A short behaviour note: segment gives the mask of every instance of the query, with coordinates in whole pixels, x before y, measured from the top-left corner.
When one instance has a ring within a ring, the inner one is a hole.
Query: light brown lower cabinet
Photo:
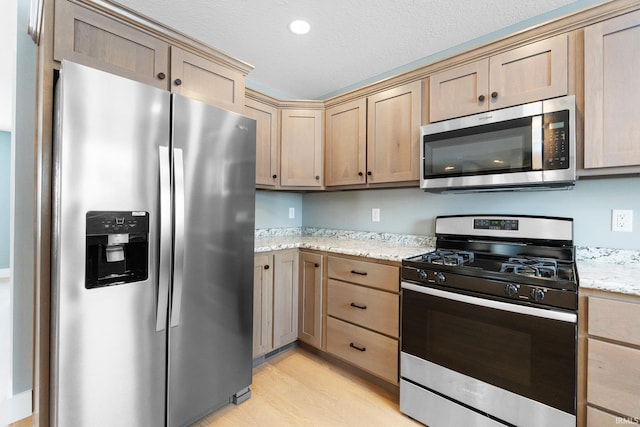
[[[319,349],[323,349],[324,345],[323,338],[323,320],[324,316],[323,309],[324,305],[323,301],[325,256],[319,253],[300,251],[299,258],[299,273],[298,310],[298,336],[299,340]]]
[[[399,267],[395,266],[346,257],[330,255],[327,262],[327,312],[326,351],[392,384],[398,384],[399,317]]]
[[[578,402],[587,405],[579,409],[579,413],[585,413],[585,420],[579,420],[579,426],[595,427],[627,425],[640,426],[640,297],[600,291],[586,290],[587,296],[582,295],[580,311],[586,311],[586,318],[583,322],[579,346],[583,355],[580,359],[582,366],[579,370],[579,389],[584,395],[579,397]]]

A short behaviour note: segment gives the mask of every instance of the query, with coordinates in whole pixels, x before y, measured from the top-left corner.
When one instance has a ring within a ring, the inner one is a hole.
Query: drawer
[[[607,413],[587,405],[587,418],[586,427],[612,427],[626,425],[633,427],[637,427],[640,426],[640,419],[635,419],[628,417],[626,418],[613,415]]]
[[[363,261],[328,256],[328,277],[340,280],[351,282],[395,292],[399,292],[399,267]]]
[[[327,351],[332,354],[381,378],[394,384],[398,384],[398,341],[382,335],[336,319],[327,317]]]
[[[593,339],[588,339],[587,386],[587,402],[633,418],[640,418],[640,407],[639,403],[640,389],[640,350],[630,348]]]
[[[329,279],[328,283],[327,310],[328,315],[395,337],[399,336],[399,295]]]
[[[588,335],[597,336],[640,346],[640,304],[629,303],[596,297],[589,297],[588,304]]]

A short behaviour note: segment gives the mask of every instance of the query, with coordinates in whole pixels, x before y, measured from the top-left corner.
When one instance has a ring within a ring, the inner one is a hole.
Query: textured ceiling
[[[297,99],[323,99],[356,85],[381,79],[409,64],[416,66],[446,52],[451,53],[469,46],[469,40],[489,40],[509,32],[599,2],[594,0],[307,0],[117,0],[118,3],[253,65],[255,69],[246,77],[248,86],[280,98]],[[311,32],[303,37],[294,35],[287,30],[289,22],[300,17],[311,23]]]

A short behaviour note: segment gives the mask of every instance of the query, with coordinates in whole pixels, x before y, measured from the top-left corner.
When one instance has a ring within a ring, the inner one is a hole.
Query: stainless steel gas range
[[[560,427],[576,425],[576,362],[578,279],[575,263],[572,219],[526,216],[473,215],[436,217],[436,251],[402,260],[402,332],[400,380],[400,410],[431,427],[466,426],[549,426]]]

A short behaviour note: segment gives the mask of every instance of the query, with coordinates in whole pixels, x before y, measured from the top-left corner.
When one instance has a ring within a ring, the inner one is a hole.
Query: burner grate
[[[553,259],[541,258],[523,258],[513,257],[501,265],[500,272],[511,273],[520,275],[549,278],[557,278],[558,274],[558,270],[557,261]]]
[[[470,263],[474,261],[474,253],[467,251],[435,251],[437,252],[430,253],[423,255],[422,260],[428,263],[438,265],[457,266],[466,264]]]

